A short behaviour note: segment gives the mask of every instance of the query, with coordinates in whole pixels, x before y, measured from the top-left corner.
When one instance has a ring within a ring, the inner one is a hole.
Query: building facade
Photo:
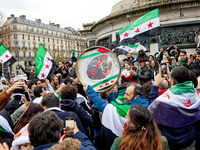
[[[101,19],[97,22],[88,23],[84,23],[83,26],[84,30],[79,31],[87,37],[87,42],[88,46],[104,46],[112,50],[118,46],[119,42],[119,30],[130,24],[134,24],[135,20],[149,12],[159,7],[160,20],[161,28],[161,35],[147,40],[140,43],[148,49],[148,54],[153,54],[159,50],[162,45],[165,48],[169,46],[175,45],[182,49],[185,49],[188,53],[193,52],[197,45],[194,39],[197,31],[200,27],[200,19],[199,15],[200,9],[200,1],[196,0],[121,0],[112,7],[111,13],[107,16]]]
[[[60,28],[60,25],[53,23],[45,24],[41,22],[41,19],[37,19],[34,21],[28,20],[25,15],[21,15],[20,17],[16,17],[12,14],[11,16],[7,18],[6,22],[4,24],[0,29],[0,44],[4,44],[9,51],[10,51],[17,61],[16,63],[11,66],[12,74],[18,74],[19,72],[18,64],[20,64],[26,68],[26,69],[30,70],[34,62],[36,51],[41,43],[46,49],[54,58],[56,62],[60,61],[64,61],[70,60],[70,56],[73,49],[78,53],[78,55],[86,49],[86,37],[82,35],[79,31],[77,31],[70,27],[64,28]],[[4,65],[3,72],[4,72],[9,68]]]

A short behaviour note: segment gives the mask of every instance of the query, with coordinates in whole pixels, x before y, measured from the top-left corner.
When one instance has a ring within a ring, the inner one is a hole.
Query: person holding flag
[[[72,64],[74,61],[75,63],[78,57],[77,52],[76,54],[75,50],[73,50],[71,56]]]
[[[190,80],[190,74],[188,69],[184,67],[178,66],[173,68],[170,77],[170,81],[171,87],[167,91],[157,98],[149,105],[148,109],[152,114],[155,121],[157,123],[162,135],[166,137],[168,141],[170,150],[187,150],[185,149],[195,150],[195,135],[199,129],[196,126],[200,119],[200,96],[198,91],[194,88],[194,84]],[[161,76],[161,70],[155,79],[154,86],[152,86],[152,91],[158,89],[158,85],[164,80]]]

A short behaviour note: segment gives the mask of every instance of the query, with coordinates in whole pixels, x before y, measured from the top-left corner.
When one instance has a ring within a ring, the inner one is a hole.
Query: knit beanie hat
[[[30,143],[28,131],[28,125],[30,124],[28,124],[25,126],[15,135],[14,140],[12,143],[12,148],[13,146],[14,150],[19,150],[19,146],[23,144]]]

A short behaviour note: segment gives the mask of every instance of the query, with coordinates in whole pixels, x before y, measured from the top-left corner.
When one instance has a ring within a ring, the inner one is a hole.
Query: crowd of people
[[[18,150],[42,150],[40,149],[61,150],[65,149],[70,150],[81,149],[118,150],[191,150],[200,149],[200,133],[199,129],[200,125],[200,97],[199,92],[200,88],[200,49],[196,49],[192,55],[187,56],[187,52],[174,45],[165,49],[161,47],[159,52],[149,56],[142,50],[138,51],[138,56],[135,58],[129,53],[126,58],[122,60],[121,67],[121,74],[116,85],[104,92],[100,93],[95,92],[91,86],[86,84],[81,84],[76,74],[76,54],[72,53],[73,61],[59,62],[55,73],[47,79],[37,79],[35,72],[35,66],[33,65],[31,71],[27,71],[20,65],[21,70],[27,75],[27,78],[21,75],[12,78],[8,81],[2,76],[0,86],[0,149],[5,150],[11,149]],[[72,127],[68,127],[68,120],[73,120]],[[30,100],[25,96],[25,92],[30,93]]]

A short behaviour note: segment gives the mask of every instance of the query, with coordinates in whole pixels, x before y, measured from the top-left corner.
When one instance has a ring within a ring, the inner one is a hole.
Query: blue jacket
[[[58,144],[58,142],[54,142],[56,143],[50,143],[42,145],[39,146],[33,149],[34,150],[47,150],[55,144]]]
[[[87,91],[88,95],[93,102],[97,109],[101,112],[103,112],[104,109],[108,103],[105,101],[100,97],[99,96],[93,89],[91,86],[88,86]],[[114,93],[112,93],[107,97],[108,101],[108,102],[115,101],[117,104],[122,105],[139,105],[143,106],[147,108],[149,105],[149,103],[147,99],[145,99],[143,95],[136,98],[135,100],[122,104],[117,103],[114,96]]]
[[[62,110],[75,112],[78,116],[81,121],[82,124],[84,128],[88,128],[86,127],[91,126],[93,125],[93,120],[82,106],[79,106],[77,102],[74,100],[66,99],[62,99],[60,102],[61,108]]]
[[[81,145],[80,150],[96,150],[96,149],[89,139],[86,135],[79,131],[80,132],[78,132],[74,135],[74,139],[75,138],[81,141]]]
[[[149,94],[149,104],[151,104],[158,96],[159,98],[159,91],[158,93],[159,87],[158,86],[152,85],[151,90]]]

